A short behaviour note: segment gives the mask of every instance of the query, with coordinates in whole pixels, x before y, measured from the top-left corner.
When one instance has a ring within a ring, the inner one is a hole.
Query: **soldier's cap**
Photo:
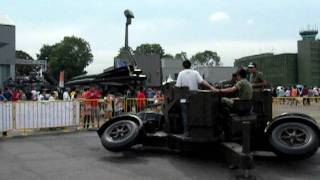
[[[250,62],[248,66],[248,68],[256,68],[256,64],[254,62]]]

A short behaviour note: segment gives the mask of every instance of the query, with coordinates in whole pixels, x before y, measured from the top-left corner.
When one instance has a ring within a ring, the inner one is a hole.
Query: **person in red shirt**
[[[99,127],[100,117],[100,110],[98,101],[102,96],[102,94],[98,87],[94,86],[92,86],[89,91],[90,93],[89,92],[90,97],[89,98],[91,102],[91,122],[94,124],[92,125],[93,127],[95,123],[94,122],[96,119],[97,123],[98,128]]]
[[[143,87],[140,87],[139,91],[137,93],[137,109],[139,113],[141,111],[144,110],[146,103],[146,98],[145,94],[143,90]]]
[[[18,89],[15,89],[12,94],[12,101],[15,101],[13,102],[20,100],[21,95]]]

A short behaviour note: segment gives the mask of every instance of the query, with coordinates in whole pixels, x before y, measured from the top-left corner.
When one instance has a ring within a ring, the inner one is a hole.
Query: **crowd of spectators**
[[[303,105],[310,105],[310,97],[319,97],[320,92],[320,88],[316,87],[311,87],[303,86],[299,85],[301,86],[291,86],[293,87],[285,86],[279,86],[275,89],[274,90],[274,96],[280,98],[280,103],[283,104],[287,103],[288,104],[299,104],[298,98],[302,99]],[[315,98],[315,102],[319,101],[317,100],[319,99]],[[286,100],[287,98],[287,102]]]

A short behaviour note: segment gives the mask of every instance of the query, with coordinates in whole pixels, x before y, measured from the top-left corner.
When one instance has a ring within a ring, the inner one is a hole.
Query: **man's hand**
[[[220,90],[212,86],[210,89],[215,93],[218,93],[219,91]]]

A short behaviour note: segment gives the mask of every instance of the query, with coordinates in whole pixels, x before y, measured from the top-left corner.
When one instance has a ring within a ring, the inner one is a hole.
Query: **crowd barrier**
[[[117,98],[110,101],[105,99],[93,100],[88,100],[82,99],[74,101],[24,101],[0,103],[0,132],[4,132],[18,130],[30,130],[46,128],[67,127],[76,127],[77,129],[98,128],[105,122],[114,116],[123,113],[137,113],[144,110],[149,110],[159,112],[161,111],[161,106],[164,100],[162,99],[153,99],[121,98]],[[292,105],[320,103],[320,97],[273,97],[273,103],[279,105]]]
[[[320,96],[318,97],[275,97],[273,98],[273,102],[274,104],[285,105],[311,105],[313,103],[320,103]]]
[[[102,99],[96,100],[87,100],[83,99],[79,101],[80,103],[80,125],[79,123],[80,128],[96,128],[100,127],[103,123],[111,118],[116,115],[124,113],[137,113],[144,110],[149,110],[159,112],[161,111],[161,104],[163,103],[163,99],[152,99],[144,98],[140,99],[134,98],[117,98],[111,101]]]
[[[79,126],[80,108],[80,102],[76,101],[22,101],[20,102],[10,102],[0,103],[0,118],[1,116],[0,125],[0,132],[5,132],[15,130],[20,131],[25,130],[29,130],[47,128],[68,127],[75,126]]]
[[[13,108],[12,103],[0,103],[0,119],[1,117],[0,124],[0,132],[3,132],[8,131],[13,129]]]
[[[22,102],[14,103],[15,111],[12,113],[16,116],[14,118],[15,129],[18,130],[31,129],[48,128],[67,127],[74,126],[78,126],[79,122],[79,107],[80,103],[76,101],[42,101],[40,102],[26,101]]]

